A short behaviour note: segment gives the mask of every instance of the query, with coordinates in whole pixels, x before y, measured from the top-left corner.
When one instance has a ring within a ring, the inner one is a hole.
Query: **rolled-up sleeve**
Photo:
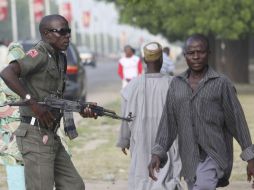
[[[254,145],[252,145],[248,147],[242,151],[241,155],[240,155],[243,160],[246,161],[250,160],[254,158]]]

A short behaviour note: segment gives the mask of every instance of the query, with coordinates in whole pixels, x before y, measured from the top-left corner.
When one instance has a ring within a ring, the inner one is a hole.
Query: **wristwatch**
[[[30,94],[26,94],[25,96],[25,100],[31,100],[31,95]]]

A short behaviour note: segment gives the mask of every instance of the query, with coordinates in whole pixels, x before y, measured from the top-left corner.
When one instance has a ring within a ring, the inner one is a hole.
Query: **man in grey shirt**
[[[172,76],[174,75],[175,67],[174,63],[173,62],[170,58],[169,55],[170,57],[170,48],[168,47],[164,47],[163,50],[163,62],[162,67],[160,71],[163,74],[168,74]]]
[[[243,111],[236,94],[236,91],[231,81],[226,77],[214,71],[208,64],[208,59],[210,52],[209,43],[206,37],[200,34],[194,34],[186,40],[184,51],[184,55],[188,65],[188,70],[173,79],[170,87],[168,91],[166,102],[159,126],[156,139],[155,145],[152,150],[152,158],[149,166],[149,174],[152,179],[157,180],[155,176],[154,169],[158,172],[160,167],[163,167],[167,159],[166,152],[168,151],[177,135],[179,138],[179,149],[183,167],[181,173],[187,183],[189,190],[213,190],[217,187],[222,187],[229,184],[228,180],[231,173],[233,161],[233,136],[242,148],[241,158],[248,162],[247,171],[248,180],[254,179],[254,149],[245,117]]]

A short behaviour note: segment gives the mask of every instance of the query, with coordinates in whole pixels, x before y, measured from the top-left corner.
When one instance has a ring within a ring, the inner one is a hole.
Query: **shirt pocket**
[[[186,98],[177,98],[175,103],[176,107],[178,113],[185,113],[185,115],[189,114],[189,111],[191,107],[191,102],[189,98],[185,97]],[[179,120],[182,116],[182,115],[180,116],[179,114]],[[185,112],[187,111],[188,113]]]
[[[59,78],[60,74],[59,74],[57,66],[53,63],[49,63],[48,67],[47,68],[47,72],[49,76],[50,77],[54,79],[55,79]]]
[[[59,73],[58,69],[54,63],[49,63],[49,66],[47,68],[47,72],[46,70],[47,76],[45,76],[45,83],[48,85],[46,85],[48,89],[48,90],[52,91],[56,91],[58,89],[60,77],[60,73]]]
[[[222,107],[218,101],[212,100],[206,98],[202,98],[201,101],[201,110],[200,108],[202,119],[204,119],[205,123],[211,126],[215,126],[218,127],[222,126],[223,118],[223,111]]]

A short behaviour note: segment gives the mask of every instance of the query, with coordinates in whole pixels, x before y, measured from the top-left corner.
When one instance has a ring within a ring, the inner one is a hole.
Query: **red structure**
[[[71,3],[67,2],[63,3],[62,4],[60,10],[60,14],[66,18],[66,21],[67,19],[69,23],[70,22],[72,21],[72,10]]]
[[[83,25],[86,29],[87,28],[90,26],[91,15],[90,11],[84,11],[83,14],[83,18],[82,16],[83,20],[82,18],[83,24]]]
[[[44,0],[34,0],[33,3],[34,12],[35,22],[39,23],[44,15]]]
[[[8,15],[8,1],[6,0],[0,0],[0,21],[3,21],[7,19]]]

